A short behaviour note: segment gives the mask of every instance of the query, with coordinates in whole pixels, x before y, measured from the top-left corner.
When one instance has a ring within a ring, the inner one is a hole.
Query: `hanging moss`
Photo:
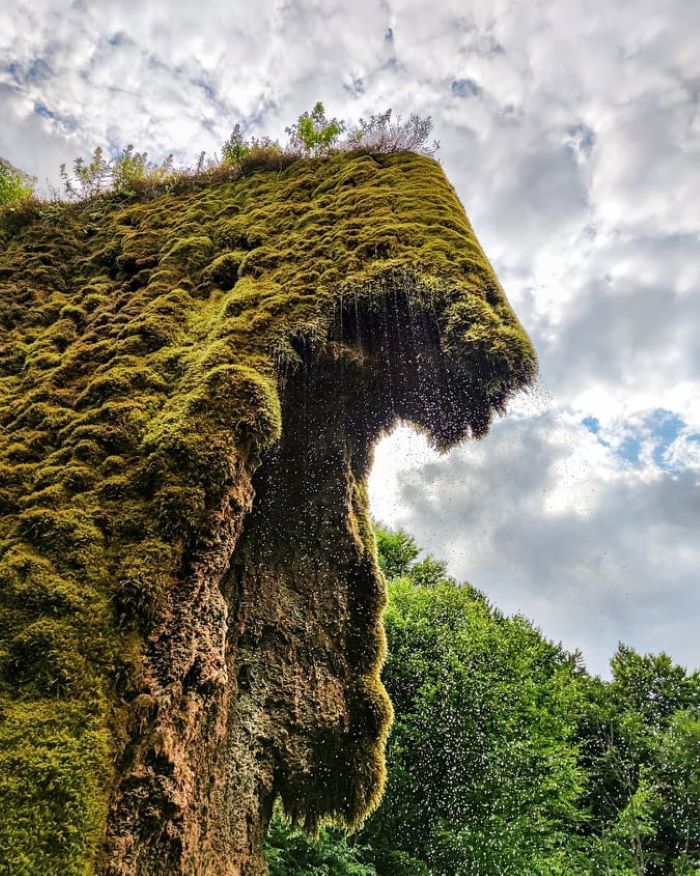
[[[317,744],[317,776],[276,765],[271,796],[281,793],[290,812],[311,826],[329,814],[354,824],[375,804],[383,782],[382,748],[390,712],[378,676],[383,650],[380,621],[383,599],[368,522],[364,484],[372,440],[399,418],[413,420],[440,448],[485,432],[493,416],[535,374],[535,356],[476,239],[454,191],[434,160],[408,153],[336,155],[228,179],[199,180],[142,200],[107,195],[78,205],[32,205],[0,214],[0,844],[0,875],[109,873],[109,855],[136,860],[141,852],[115,837],[136,815],[117,813],[124,775],[152,801],[153,822],[143,823],[140,843],[165,843],[188,806],[184,787],[203,798],[216,792],[178,768],[174,753],[198,746],[183,741],[220,685],[195,646],[180,639],[183,605],[203,606],[205,581],[221,578],[253,504],[252,478],[285,434],[284,394],[287,377],[326,361],[336,382],[349,379],[348,412],[333,408],[335,435],[348,430],[363,458],[332,471],[349,486],[338,497],[345,514],[307,522],[309,551],[333,541],[333,525],[351,534],[345,561],[366,568],[361,600],[342,609],[352,621],[338,645],[350,686],[333,707],[347,724],[344,762],[338,763],[330,716],[327,745]],[[137,872],[188,872],[182,836],[177,856]],[[213,609],[198,642],[219,641],[223,622]],[[168,689],[203,697],[197,708],[181,706]],[[235,575],[229,571],[228,600],[236,603]],[[299,560],[299,573],[314,575],[306,558]],[[329,769],[338,775],[321,793]],[[338,493],[329,473],[328,496]]]

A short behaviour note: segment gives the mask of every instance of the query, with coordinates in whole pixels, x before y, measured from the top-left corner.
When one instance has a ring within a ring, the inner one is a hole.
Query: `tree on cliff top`
[[[286,128],[286,132],[289,136],[292,149],[297,148],[308,154],[318,157],[330,151],[338,140],[345,127],[344,123],[336,118],[327,119],[323,102],[318,101],[310,112],[306,112],[300,116],[295,124]]]
[[[20,170],[4,159],[0,157],[0,206],[14,203],[31,197],[34,192],[34,186],[35,180]]]

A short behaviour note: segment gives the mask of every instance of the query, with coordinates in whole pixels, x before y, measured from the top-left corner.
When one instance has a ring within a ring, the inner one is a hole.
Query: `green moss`
[[[241,265],[245,253],[241,251],[235,251],[233,252],[228,252],[216,257],[212,263],[208,266],[204,276],[221,289],[227,291],[234,287],[238,278]]]
[[[211,239],[207,236],[197,235],[177,240],[164,255],[162,261],[164,265],[175,265],[186,270],[198,271],[202,269],[208,262],[214,253],[214,246]],[[200,220],[203,224],[210,218],[203,214],[199,220],[194,216],[189,216],[189,222],[198,225]],[[137,239],[141,245],[144,245],[140,235]]]
[[[85,876],[93,871],[93,862],[106,815],[106,802],[103,789],[108,777],[107,765],[110,757],[110,741],[103,722],[94,713],[97,702],[90,707],[83,703],[52,699],[4,704],[0,713],[0,799],[12,802],[0,808],[0,875],[5,876]]]
[[[133,637],[146,638],[188,550],[201,542],[224,492],[234,490],[242,466],[250,473],[281,432],[279,376],[309,355],[348,357],[347,327],[359,309],[379,314],[398,289],[410,302],[417,319],[432,319],[462,409],[431,422],[430,406],[415,418],[442,446],[485,431],[493,414],[536,373],[535,355],[500,288],[450,184],[434,160],[407,154],[340,156],[250,168],[239,180],[214,179],[138,200],[109,196],[80,205],[32,205],[0,214],[0,650],[3,668],[0,683],[0,874],[88,874],[104,821],[114,756],[126,732],[120,721],[118,655],[133,651]],[[380,744],[355,768],[368,778],[354,801],[297,800],[311,820],[332,813],[354,820],[374,804],[383,768]],[[357,716],[357,725],[379,740],[387,728],[373,725],[371,710]],[[370,544],[363,509],[357,508],[358,539]],[[382,696],[378,681],[357,703]],[[386,704],[377,703],[376,715],[387,716]],[[382,655],[374,654],[374,678]],[[414,417],[410,407],[395,415]]]

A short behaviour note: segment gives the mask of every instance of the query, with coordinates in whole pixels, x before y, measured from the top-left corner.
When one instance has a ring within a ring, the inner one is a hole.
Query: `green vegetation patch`
[[[0,158],[0,208],[4,205],[12,205],[31,198],[34,191],[34,180],[15,167],[5,160]]]

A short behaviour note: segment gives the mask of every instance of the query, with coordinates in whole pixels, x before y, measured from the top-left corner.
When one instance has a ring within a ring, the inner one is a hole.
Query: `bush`
[[[236,123],[231,135],[224,143],[222,149],[222,165],[235,167],[240,166],[243,161],[250,154],[251,146],[248,142],[244,140],[241,131],[240,124]]]
[[[0,157],[0,205],[10,204],[31,198],[34,193],[34,186],[35,180],[24,173],[5,160]]]
[[[324,105],[319,100],[310,112],[302,114],[294,125],[285,129],[290,139],[289,144],[292,150],[317,157],[328,153],[336,144],[345,127],[344,123],[335,118],[330,120],[326,118]]]
[[[105,157],[101,147],[96,147],[89,161],[85,162],[82,157],[78,157],[73,163],[73,177],[69,176],[66,165],[62,164],[60,168],[60,173],[66,193],[71,197],[75,199],[89,198],[109,188],[111,173],[110,163]]]
[[[414,113],[404,122],[400,115],[392,119],[392,109],[362,120],[343,137],[346,130],[345,123],[334,117],[328,120],[323,103],[318,101],[311,111],[303,113],[294,124],[285,129],[289,140],[283,145],[269,138],[244,140],[240,124],[236,124],[231,135],[222,146],[222,166],[234,168],[241,172],[262,168],[281,169],[296,160],[307,156],[320,157],[334,153],[358,150],[373,153],[389,153],[403,151],[411,151],[433,157],[438,147],[438,142],[427,143],[433,127],[432,119]]]
[[[67,196],[75,200],[85,200],[110,191],[123,194],[149,194],[166,186],[173,191],[183,191],[199,178],[212,179],[230,175],[231,170],[237,176],[260,170],[282,170],[303,157],[320,157],[340,152],[386,153],[408,151],[433,156],[439,145],[435,142],[428,146],[428,139],[433,127],[432,118],[411,114],[406,122],[399,116],[393,118],[391,109],[358,121],[359,125],[348,130],[342,120],[327,117],[323,103],[318,101],[311,110],[300,115],[295,123],[285,129],[289,139],[283,144],[268,137],[244,139],[240,124],[236,124],[222,147],[221,158],[208,158],[202,151],[194,167],[175,169],[172,154],[160,164],[149,162],[147,152],[137,152],[133,144],[111,157],[100,147],[96,147],[89,159],[75,158],[70,172],[65,164],[61,165],[60,173]],[[31,179],[0,159],[0,204],[29,197],[33,192]]]
[[[130,144],[126,149],[115,157],[111,163],[112,188],[118,192],[129,192],[152,185],[158,185],[166,182],[173,173],[173,154],[169,155],[161,164],[148,163],[148,154],[144,152],[140,153],[135,151],[134,146]]]
[[[130,144],[113,158],[107,158],[102,148],[97,146],[88,162],[79,156],[73,163],[72,176],[67,170],[65,164],[61,165],[60,172],[67,195],[76,200],[86,199],[108,191],[127,193],[143,190],[151,186],[158,186],[168,181],[175,173],[173,166],[173,156],[169,155],[161,164],[150,163],[146,152],[136,152],[134,146]]]
[[[349,148],[360,146],[370,152],[387,153],[402,151],[412,151],[432,157],[440,146],[435,140],[429,145],[428,140],[433,128],[432,117],[422,117],[413,112],[405,123],[399,115],[392,122],[392,109],[387,109],[384,113],[371,115],[368,120],[360,119],[358,128],[350,133],[346,145]]]

